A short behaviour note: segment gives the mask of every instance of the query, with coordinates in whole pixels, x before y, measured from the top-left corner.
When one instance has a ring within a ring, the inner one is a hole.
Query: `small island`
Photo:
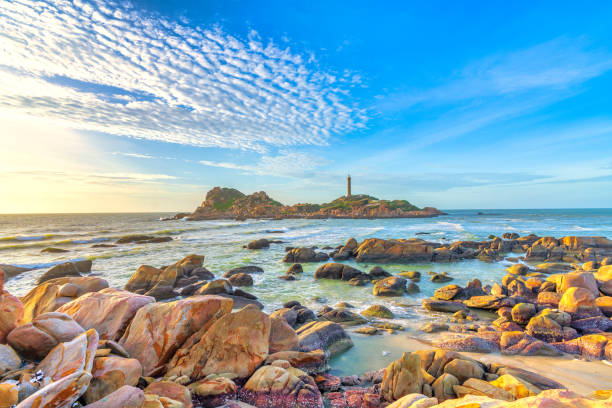
[[[233,188],[215,187],[207,193],[205,201],[192,213],[180,213],[170,219],[180,219],[184,218],[191,221],[223,219],[279,219],[294,218],[314,219],[337,218],[362,219],[393,218],[428,218],[445,214],[434,207],[419,208],[406,200],[381,200],[369,195],[361,194],[355,195],[351,194],[351,180],[349,175],[347,179],[347,194],[328,203],[320,204],[301,203],[289,206],[285,205],[269,197],[267,193],[262,191],[247,195]]]

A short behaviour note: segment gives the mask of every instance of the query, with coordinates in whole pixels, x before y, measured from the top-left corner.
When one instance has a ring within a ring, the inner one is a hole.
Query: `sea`
[[[264,268],[264,274],[253,274],[254,286],[245,289],[258,297],[269,313],[289,300],[297,300],[316,311],[327,305],[332,306],[341,301],[352,303],[357,312],[374,303],[383,304],[391,308],[396,317],[393,321],[407,328],[402,334],[369,337],[353,334],[354,349],[338,357],[332,365],[338,374],[351,374],[381,367],[401,355],[403,338],[419,338],[418,326],[442,317],[420,308],[422,299],[431,296],[440,285],[429,281],[427,272],[446,272],[454,278],[453,283],[463,285],[476,277],[486,284],[493,284],[504,276],[508,261],[488,263],[472,259],[458,262],[404,265],[388,264],[382,265],[388,272],[395,273],[407,270],[419,270],[424,276],[419,283],[420,293],[399,298],[381,298],[372,296],[372,286],[354,287],[344,282],[313,279],[314,272],[322,263],[303,264],[304,272],[295,282],[278,279],[290,266],[282,262],[286,247],[315,246],[320,248],[342,246],[350,237],[360,241],[366,238],[419,238],[442,243],[460,240],[486,240],[491,235],[501,236],[505,232],[559,237],[568,235],[612,237],[612,209],[545,209],[499,210],[474,209],[470,210],[445,210],[448,214],[434,218],[408,219],[326,219],[188,221],[182,220],[162,221],[169,213],[0,215],[0,263],[35,268],[8,280],[4,287],[14,295],[23,296],[36,285],[37,278],[52,265],[68,261],[87,259],[93,260],[92,274],[105,278],[112,287],[122,288],[139,266],[144,264],[159,267],[173,263],[190,254],[205,255],[204,266],[219,277],[226,271],[237,266],[256,265]],[[96,243],[112,244],[120,237],[132,234],[142,234],[173,237],[171,242],[148,244],[124,244],[109,248],[93,248]],[[249,250],[244,247],[248,242],[259,238],[282,241],[262,250]],[[366,272],[376,264],[346,261],[353,266]],[[40,252],[47,247],[62,248],[69,252],[57,253]]]

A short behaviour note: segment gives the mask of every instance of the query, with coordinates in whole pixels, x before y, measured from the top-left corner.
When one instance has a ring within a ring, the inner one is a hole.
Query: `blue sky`
[[[298,2],[190,1],[176,2],[139,0],[130,2],[80,1],[66,2],[11,0],[0,3],[0,122],[5,130],[0,137],[0,159],[5,195],[0,212],[186,210],[194,208],[214,185],[233,186],[247,193],[263,189],[284,203],[329,201],[344,193],[344,177],[351,172],[354,192],[445,208],[532,208],[609,207],[612,202],[612,25],[612,4],[605,2],[422,2]]]

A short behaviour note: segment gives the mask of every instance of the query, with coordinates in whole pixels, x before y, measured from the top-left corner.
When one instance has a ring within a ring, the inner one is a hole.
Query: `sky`
[[[345,194],[346,175],[351,173],[354,192],[444,209],[475,208],[611,208],[612,202],[612,3],[595,1],[489,2],[253,1],[55,1],[2,0],[0,10],[0,213],[193,211],[213,186],[229,186],[247,193],[263,190],[282,203],[327,202]]]

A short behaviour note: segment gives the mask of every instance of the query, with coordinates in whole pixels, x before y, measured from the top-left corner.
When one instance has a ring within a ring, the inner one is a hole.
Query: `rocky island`
[[[366,194],[352,195],[349,188],[347,195],[338,198],[329,203],[317,204],[302,203],[289,206],[283,204],[271,198],[263,191],[247,195],[233,188],[215,187],[207,193],[205,201],[191,214],[185,213],[178,214],[170,219],[179,219],[184,218],[191,221],[221,219],[240,219],[255,218],[260,219],[313,218],[321,219],[332,218],[366,219],[383,218],[426,218],[445,214],[434,207],[419,208],[405,200],[381,200]]]

